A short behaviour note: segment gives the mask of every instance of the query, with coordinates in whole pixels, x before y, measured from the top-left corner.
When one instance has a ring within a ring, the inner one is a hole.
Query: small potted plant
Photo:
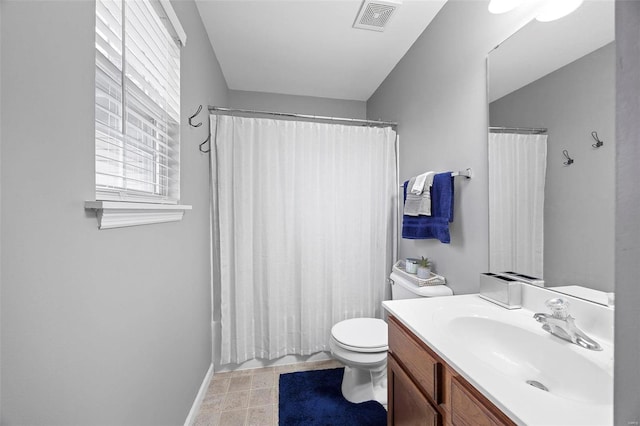
[[[418,278],[425,279],[429,278],[431,273],[431,264],[428,258],[423,257],[418,261],[417,276]]]

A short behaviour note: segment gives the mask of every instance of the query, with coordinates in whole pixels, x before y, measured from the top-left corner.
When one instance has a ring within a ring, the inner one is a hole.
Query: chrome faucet
[[[554,298],[546,301],[546,306],[550,308],[552,312],[551,314],[541,313],[534,314],[534,318],[539,322],[543,324],[542,328],[546,331],[556,336],[590,350],[601,351],[602,347],[587,335],[575,325],[575,320],[572,316],[568,314],[568,309],[569,303],[561,298]]]

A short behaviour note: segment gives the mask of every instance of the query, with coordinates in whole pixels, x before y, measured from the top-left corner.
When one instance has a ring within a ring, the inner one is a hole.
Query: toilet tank
[[[394,272],[390,274],[392,300],[409,299],[424,297],[432,297],[449,296],[453,295],[453,291],[447,285],[427,286],[420,287],[408,279]]]

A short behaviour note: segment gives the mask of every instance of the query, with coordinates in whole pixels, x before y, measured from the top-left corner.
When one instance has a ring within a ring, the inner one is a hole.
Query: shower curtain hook
[[[567,166],[572,164],[574,161],[569,155],[567,149],[563,150],[563,154],[567,160],[567,161],[563,163],[563,164]]]
[[[195,124],[193,124],[192,120],[200,113],[203,107],[201,103],[196,112],[191,116],[190,116],[188,120],[190,126],[191,125],[193,127],[200,127],[202,124],[202,122]]]

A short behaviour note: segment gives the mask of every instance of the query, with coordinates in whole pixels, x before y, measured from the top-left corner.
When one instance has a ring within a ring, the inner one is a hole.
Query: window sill
[[[106,201],[85,201],[85,209],[90,210],[95,210],[99,229],[107,229],[140,225],[178,221],[182,220],[185,211],[193,208],[189,205],[179,205],[127,202]]]

